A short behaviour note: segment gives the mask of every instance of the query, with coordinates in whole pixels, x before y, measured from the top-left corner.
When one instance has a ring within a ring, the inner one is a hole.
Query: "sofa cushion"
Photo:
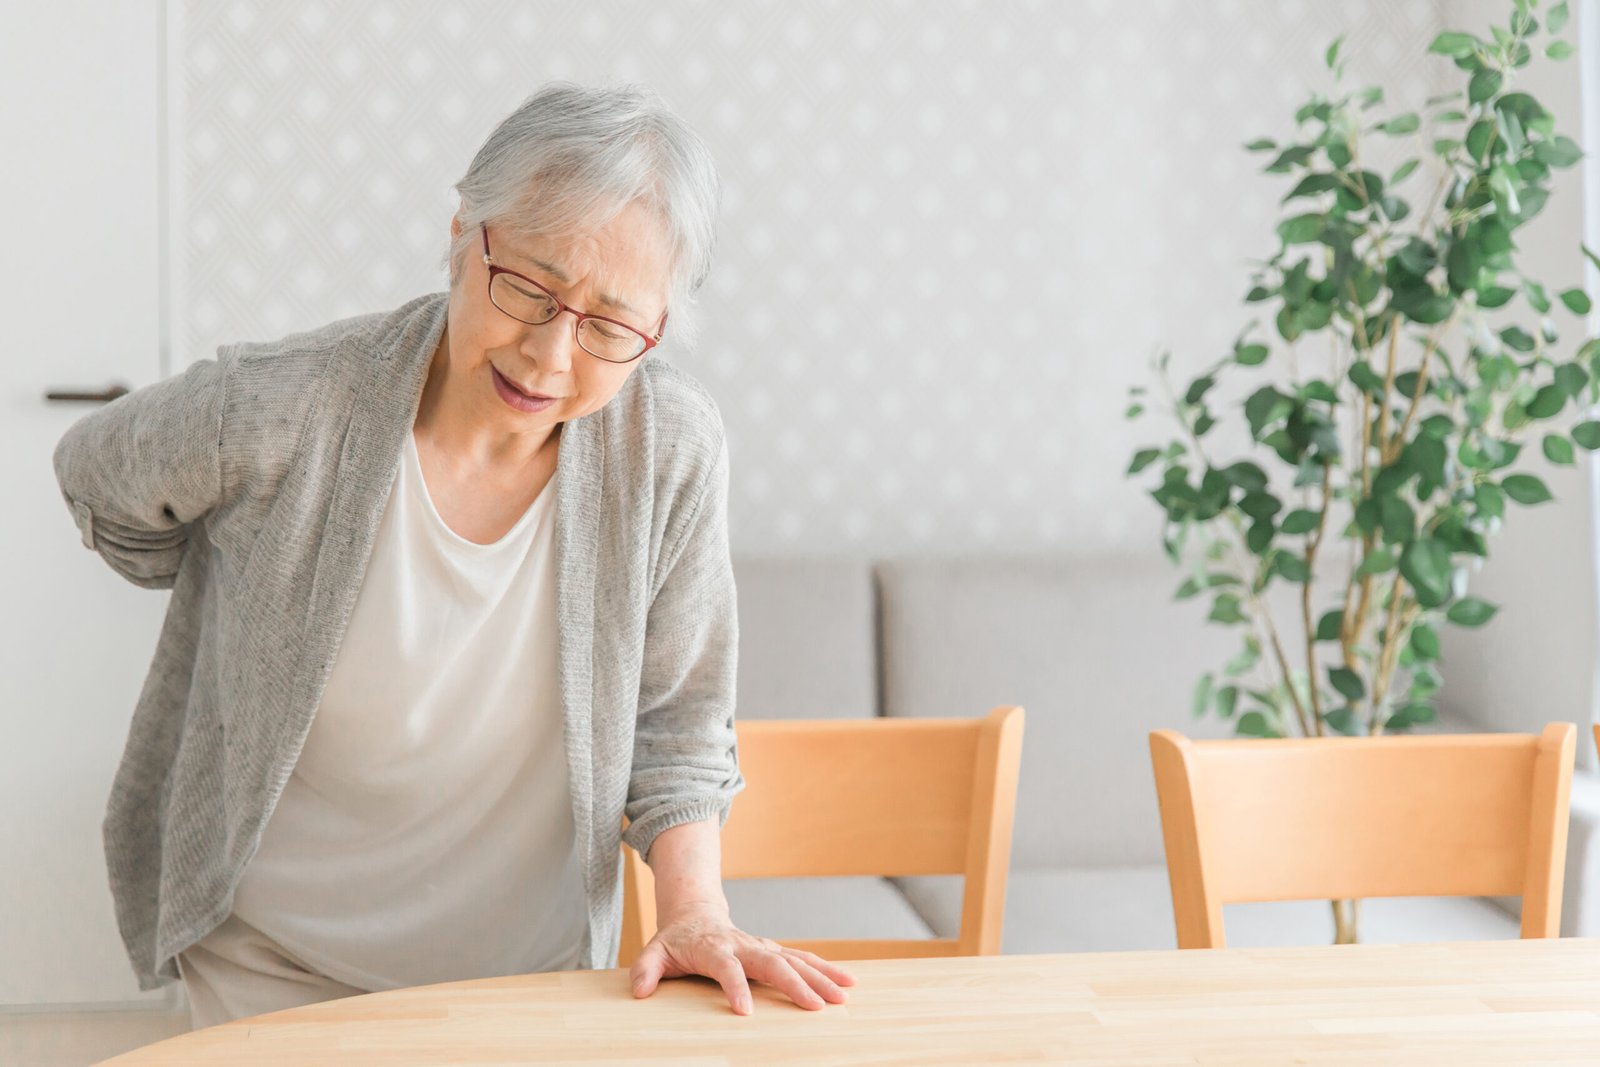
[[[934,936],[926,922],[888,879],[873,877],[829,877],[817,878],[747,879],[725,881],[724,886],[734,923],[747,932],[776,939],[927,939]]]
[[[733,561],[739,610],[740,640],[737,686],[737,716],[752,719],[797,718],[858,718],[875,716],[878,707],[875,608],[870,564],[863,560],[736,556]]]
[[[1001,951],[1008,953],[1162,950],[1177,947],[1167,872],[1163,866],[1013,871],[1009,878]],[[1474,898],[1384,898],[1361,902],[1359,936],[1366,943],[1432,942],[1513,938],[1519,936],[1518,922],[1487,901]],[[1331,944],[1333,927],[1329,903],[1318,900],[1225,905],[1224,928],[1229,947]],[[963,881],[955,877],[895,879],[937,936],[954,937],[959,931]]]
[[[1227,662],[1241,641],[1238,631],[1204,623],[1206,607],[1199,601],[1171,602],[1181,576],[1159,553],[1156,557],[990,558],[891,561],[878,565],[885,714],[900,716],[977,716],[1000,704],[1022,704],[1027,711],[1013,849],[1016,868],[1161,864],[1164,856],[1148,746],[1149,731],[1167,726],[1197,737],[1231,735],[1231,724],[1190,715],[1191,694],[1198,676]]]

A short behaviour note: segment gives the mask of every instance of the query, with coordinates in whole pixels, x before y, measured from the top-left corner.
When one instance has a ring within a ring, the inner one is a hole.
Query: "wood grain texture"
[[[1271,1064],[1352,1065],[1593,1064],[1600,1060],[1600,939],[1550,939],[1434,945],[1354,946],[862,961],[851,965],[859,980],[847,1004],[807,1013],[760,986],[753,1016],[735,1017],[712,982],[695,978],[665,982],[651,999],[634,1000],[623,969],[508,977],[378,993],[243,1020],[175,1038],[111,1060],[111,1064],[347,1065],[577,1063],[596,1064],[823,1064],[1067,1062],[1107,1065],[1243,1067]]]

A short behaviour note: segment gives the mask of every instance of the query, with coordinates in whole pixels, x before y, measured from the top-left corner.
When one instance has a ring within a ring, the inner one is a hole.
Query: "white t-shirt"
[[[304,748],[236,893],[234,913],[329,977],[370,991],[429,983],[576,967],[587,914],[570,800],[558,675],[554,478],[507,535],[489,546],[470,542],[447,528],[428,495],[414,439],[409,435],[356,604]]]

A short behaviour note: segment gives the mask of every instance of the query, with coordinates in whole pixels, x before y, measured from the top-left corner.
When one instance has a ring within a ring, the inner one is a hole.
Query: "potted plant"
[[[1128,473],[1155,472],[1167,555],[1188,572],[1176,596],[1211,598],[1210,620],[1242,629],[1240,653],[1196,683],[1193,709],[1230,719],[1239,736],[1382,735],[1433,720],[1442,626],[1481,626],[1497,608],[1467,591],[1468,577],[1512,505],[1532,506],[1552,499],[1542,479],[1517,467],[1532,439],[1555,464],[1573,464],[1577,450],[1600,450],[1600,423],[1584,414],[1600,397],[1600,339],[1561,343],[1562,316],[1587,317],[1591,302],[1579,286],[1556,291],[1519,268],[1517,234],[1545,205],[1552,171],[1576,164],[1583,154],[1540,103],[1513,83],[1538,50],[1553,61],[1568,57],[1566,2],[1538,13],[1535,0],[1515,0],[1508,25],[1488,33],[1441,32],[1428,49],[1458,67],[1464,88],[1428,100],[1422,112],[1382,116],[1383,88],[1346,89],[1338,39],[1325,52],[1335,92],[1315,95],[1295,113],[1296,133],[1283,143],[1263,138],[1244,147],[1270,156],[1265,172],[1291,176],[1276,254],[1255,271],[1245,301],[1270,313],[1269,326],[1253,321],[1224,356],[1188,383],[1174,384],[1165,353],[1156,361],[1159,395],[1135,385],[1127,415],[1137,420],[1159,398],[1178,424],[1173,440],[1137,451]],[[1377,138],[1418,138],[1427,148],[1383,176],[1364,163],[1363,148]],[[1333,901],[1337,941],[1356,940],[1356,902]],[[1293,618],[1274,616],[1266,593],[1279,583],[1298,606]]]

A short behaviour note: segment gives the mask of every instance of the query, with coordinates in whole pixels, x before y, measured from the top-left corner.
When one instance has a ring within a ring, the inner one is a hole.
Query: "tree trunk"
[[[1345,899],[1331,901],[1335,925],[1335,944],[1354,944],[1359,942],[1358,934],[1359,900]]]

